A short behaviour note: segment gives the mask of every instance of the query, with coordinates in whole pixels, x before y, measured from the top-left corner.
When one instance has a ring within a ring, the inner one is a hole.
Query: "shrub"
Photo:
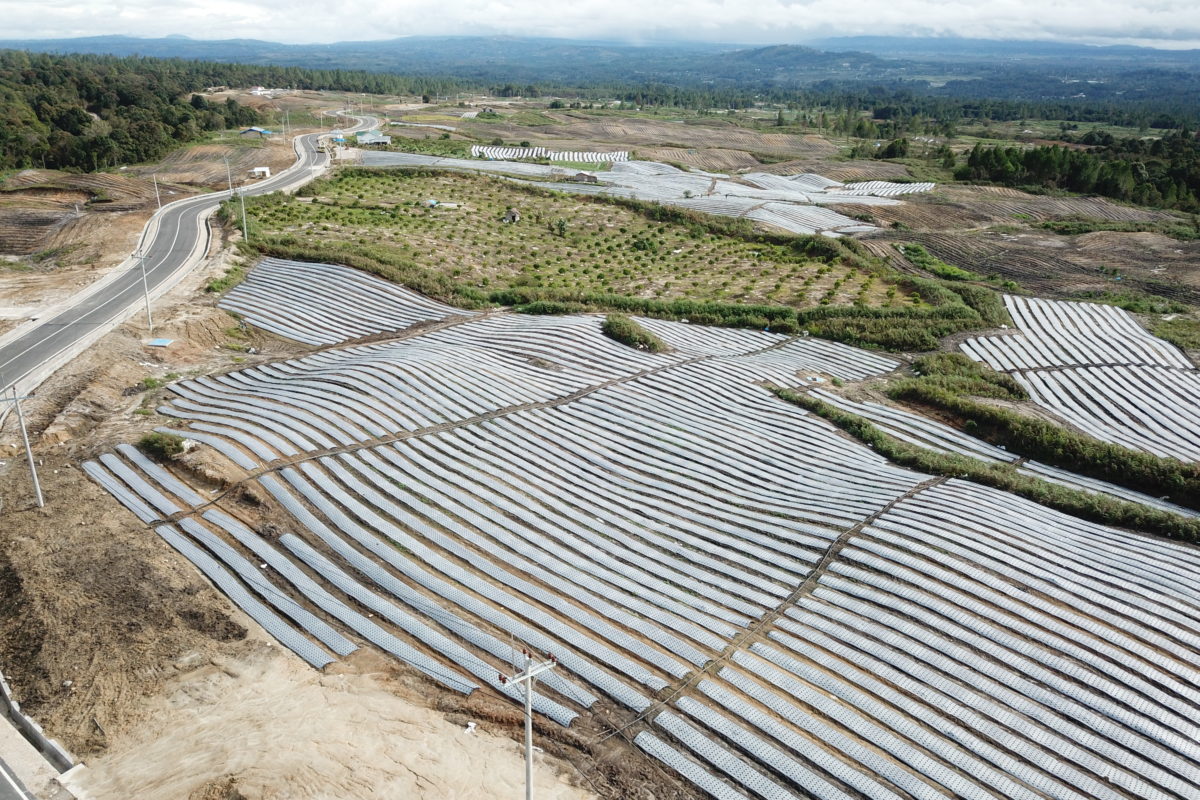
[[[655,353],[667,352],[670,348],[657,336],[627,316],[620,314],[609,314],[602,325],[602,332],[607,336],[630,347]]]
[[[181,454],[184,450],[184,441],[183,437],[173,434],[155,431],[144,435],[138,442],[138,448],[149,455],[160,460],[166,460]]]

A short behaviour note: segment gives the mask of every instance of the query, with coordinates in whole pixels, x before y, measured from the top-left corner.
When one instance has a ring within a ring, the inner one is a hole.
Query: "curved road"
[[[0,389],[2,393],[99,327],[103,328],[133,305],[143,303],[142,270],[135,265],[100,289],[90,293],[86,289],[78,302],[0,348]],[[208,244],[206,217],[231,194],[226,190],[183,199],[165,205],[148,226],[153,235],[141,248],[149,291],[171,280],[191,261],[194,253]],[[245,188],[246,195],[261,195],[302,182],[303,171],[326,164],[328,156],[318,150],[318,138],[326,134],[317,133],[294,137],[297,163],[277,175]],[[378,124],[377,118],[354,116],[360,122],[352,131],[373,128]]]

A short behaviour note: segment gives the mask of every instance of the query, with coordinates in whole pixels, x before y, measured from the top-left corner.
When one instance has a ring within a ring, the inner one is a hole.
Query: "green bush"
[[[982,276],[970,271],[951,265],[932,255],[921,244],[910,243],[899,245],[899,249],[910,263],[933,274],[937,277],[949,280],[981,280]]]
[[[144,435],[138,442],[137,447],[147,454],[160,460],[166,460],[181,454],[184,450],[184,441],[183,437],[173,434],[155,431]]]
[[[663,340],[627,316],[620,314],[609,314],[605,319],[602,325],[602,331],[606,336],[633,348],[655,353],[666,352],[670,349]]]

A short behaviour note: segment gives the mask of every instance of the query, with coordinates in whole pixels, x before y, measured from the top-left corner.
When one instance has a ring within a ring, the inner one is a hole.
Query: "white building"
[[[360,145],[390,145],[392,140],[391,136],[385,135],[376,130],[373,130],[357,134],[357,143]]]

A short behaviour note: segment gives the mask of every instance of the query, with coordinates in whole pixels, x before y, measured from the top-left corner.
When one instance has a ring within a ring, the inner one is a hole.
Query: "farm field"
[[[368,246],[462,282],[488,288],[525,287],[616,293],[642,297],[780,303],[798,306],[852,303],[859,298],[869,306],[890,303],[887,284],[848,267],[804,260],[779,247],[721,236],[671,222],[655,222],[632,210],[582,198],[526,191],[502,180],[472,175],[421,175],[400,171],[374,173],[357,171],[315,183],[310,199],[274,196],[249,203],[252,225],[273,239],[306,244]],[[509,207],[520,211],[519,224],[501,222]],[[430,199],[439,201],[433,208],[424,204]]]
[[[1200,277],[1193,268],[1200,253],[1200,242],[1179,240],[1159,233],[1099,232],[1065,236],[1023,226],[1008,229],[932,232],[888,230],[862,241],[865,247],[880,255],[894,252],[893,242],[916,242],[945,262],[986,275],[996,275],[1044,296],[1083,299],[1110,294],[1158,297],[1158,305],[1169,306],[1172,301],[1194,307],[1200,300]]]
[[[695,119],[688,122],[638,118],[581,119],[577,116],[561,114],[550,116],[561,124],[536,130],[548,136],[600,143],[622,143],[635,149],[641,145],[673,146],[694,149],[714,148],[736,150],[778,157],[796,157],[812,155],[828,155],[836,152],[836,148],[821,137],[756,131],[716,119]]]
[[[351,289],[372,302],[339,309],[313,291],[286,296],[295,275],[270,262],[266,274],[230,293],[248,317],[288,312],[298,335],[343,330],[342,341],[416,322],[436,324],[400,339],[339,348],[172,384],[160,411],[211,455],[208,473],[225,476],[219,490],[175,462],[158,462],[125,445],[85,465],[85,471],[302,660],[327,670],[364,648],[386,653],[442,691],[520,700],[496,675],[511,668],[514,642],[557,656],[559,665],[535,697],[543,737],[628,742],[656,763],[663,794],[745,798],[1186,798],[1199,792],[1195,716],[1200,703],[1200,549],[1076,520],[995,490],[897,468],[815,416],[773,397],[761,383],[804,389],[879,377],[901,366],[894,358],[809,338],[641,319],[672,351],[651,355],[604,338],[598,316],[455,315],[394,288],[386,293],[340,268],[300,264],[334,293]],[[925,433],[967,448],[970,443],[936,430]]]
[[[362,164],[369,167],[424,167],[496,174],[513,178],[548,179],[552,182],[531,180],[533,186],[554,191],[601,195],[653,202],[714,215],[743,219],[795,234],[820,234],[833,237],[872,230],[872,226],[863,224],[860,220],[817,206],[837,204],[875,206],[896,204],[900,196],[931,191],[933,183],[902,183],[875,181],[843,184],[813,173],[785,176],[751,172],[734,179],[722,173],[692,172],[659,162],[615,161],[607,171],[584,173],[585,181],[565,168],[514,161],[486,160],[482,161],[393,152],[366,152],[361,153]],[[517,153],[526,151],[510,148],[495,148],[495,152]],[[567,155],[582,159],[592,154],[572,153]],[[862,209],[849,212],[861,216]]]
[[[1109,306],[1006,296],[1004,301],[1023,336],[980,337],[967,340],[961,347],[969,357],[1010,373],[1026,388],[1035,402],[1054,411],[1095,438],[1187,462],[1200,460],[1200,371],[1176,347],[1147,333],[1123,310]]]
[[[1200,302],[1200,279],[1193,268],[1200,247],[1190,221],[1168,212],[1123,205],[1100,198],[1028,194],[1011,188],[947,184],[928,195],[911,194],[900,204],[867,208],[834,204],[829,210],[882,229],[863,241],[876,253],[904,271],[906,266],[888,246],[874,246],[873,241],[918,241],[942,260],[982,274],[994,274],[1045,295],[1067,298],[1126,292],[1169,298],[1192,306]],[[909,164],[888,160],[846,159],[846,140],[748,127],[717,117],[695,117],[684,114],[668,119],[650,114],[623,114],[613,111],[537,111],[537,119],[520,102],[499,108],[503,118],[458,128],[457,134],[485,143],[499,137],[510,147],[520,141],[561,150],[631,149],[634,158],[651,159],[695,169],[728,173],[758,172],[781,175],[816,173],[841,182],[912,180],[935,169],[916,158]],[[1046,230],[1043,224],[1056,222],[1080,225],[1080,235],[1063,236]],[[1181,230],[1187,235],[1173,239],[1171,229]],[[1127,135],[1131,128],[1112,132]]]

